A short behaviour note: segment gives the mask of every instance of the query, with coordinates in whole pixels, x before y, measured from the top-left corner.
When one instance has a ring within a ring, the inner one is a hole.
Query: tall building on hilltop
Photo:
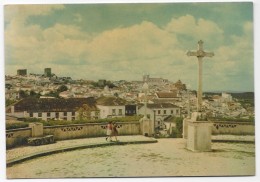
[[[20,76],[26,76],[27,74],[27,69],[18,69],[17,71],[17,75]]]
[[[51,77],[51,68],[45,68],[44,71],[44,76],[47,77]]]
[[[150,75],[143,75],[143,82],[146,82],[151,85],[160,85],[166,83],[168,83],[168,80],[167,79],[159,78],[151,78]]]

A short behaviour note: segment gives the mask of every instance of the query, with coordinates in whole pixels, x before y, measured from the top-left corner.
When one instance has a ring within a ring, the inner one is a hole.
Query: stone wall
[[[212,135],[255,135],[255,127],[254,123],[243,122],[229,121],[216,121],[212,122]],[[188,129],[188,123],[191,122],[191,119],[185,118],[183,121],[183,138],[187,139]]]
[[[86,124],[78,124],[62,126],[45,126],[43,129],[43,134],[44,136],[49,135],[54,135],[54,139],[57,140],[62,140],[79,138],[92,137],[101,137],[106,136],[106,124],[98,123],[90,123]],[[25,144],[28,138],[32,137],[32,133],[31,128],[20,128],[22,129],[6,130],[6,144],[7,148],[13,147],[17,145],[21,145]],[[140,127],[140,122],[125,122],[119,123],[118,121],[118,130],[119,136],[122,135],[137,135],[141,134]]]
[[[227,121],[218,121],[213,122],[212,130],[212,134],[215,135],[227,134],[232,135],[255,135],[255,127],[254,123],[243,122]]]
[[[57,140],[61,140],[78,138],[91,137],[101,137],[106,135],[106,124],[96,123],[90,123],[88,124],[78,124],[74,125],[58,126],[45,126],[44,129],[44,135],[54,135],[54,139]],[[131,122],[125,123],[127,122],[123,122],[121,123],[117,123],[118,125],[118,131],[119,135],[136,135],[140,134],[140,123],[138,122]]]
[[[17,129],[7,130],[6,133],[6,147],[9,148],[13,147],[17,145],[22,145],[26,143],[28,138],[31,137],[32,133],[31,128],[20,128],[22,129]]]

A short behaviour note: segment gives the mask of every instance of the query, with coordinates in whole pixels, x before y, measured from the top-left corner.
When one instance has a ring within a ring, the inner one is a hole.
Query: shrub
[[[24,122],[20,122],[22,123],[6,123],[6,130],[15,129],[21,128],[25,128],[29,126],[29,124]]]
[[[173,127],[172,129],[172,133],[170,133],[170,137],[175,138],[182,138],[183,128],[183,118],[181,117],[177,117],[175,118],[174,119],[175,124],[176,122],[176,127]]]
[[[108,123],[109,121],[114,122],[132,122],[139,121],[141,117],[142,116],[126,116],[128,117],[113,118],[109,118],[94,120],[76,120],[72,121],[62,120],[54,120],[44,121],[40,119],[36,118],[26,118],[25,117],[24,122],[18,123],[11,123],[6,124],[6,130],[13,129],[28,127],[29,125],[29,123],[35,122],[39,122],[43,124],[43,126],[47,126],[66,125],[77,124],[96,123]]]

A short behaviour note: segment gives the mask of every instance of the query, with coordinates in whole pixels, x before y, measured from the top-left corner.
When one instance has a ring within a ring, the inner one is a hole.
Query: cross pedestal
[[[187,135],[188,133],[187,142],[187,149],[193,151],[198,152],[202,152],[211,151],[211,138],[212,124],[208,122],[202,121],[197,121],[193,122],[189,122],[188,124],[188,128]]]
[[[183,138],[186,139],[187,139],[186,146],[187,149],[192,151],[199,152],[211,151],[211,141],[212,127],[212,123],[207,121],[198,121],[198,118],[201,118],[202,114],[203,113],[197,112],[193,112],[191,118],[185,118],[183,121]]]

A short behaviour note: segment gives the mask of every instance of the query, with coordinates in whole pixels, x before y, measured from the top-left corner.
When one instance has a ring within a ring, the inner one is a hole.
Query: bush
[[[209,118],[209,120],[214,121],[227,121],[242,122],[250,122],[254,123],[255,122],[255,118],[253,117],[249,117],[249,119],[241,118],[236,118],[222,117],[216,117],[212,118]]]
[[[176,122],[176,127],[174,128],[173,126],[172,130],[172,134],[171,132],[170,137],[175,138],[182,138],[183,128],[183,118],[181,117],[178,117],[174,118],[174,120],[175,124]]]
[[[42,123],[44,127],[45,126],[49,126],[64,125],[78,124],[95,123],[108,123],[109,121],[114,122],[132,122],[139,121],[141,118],[141,116],[126,116],[128,117],[113,118],[109,118],[94,120],[76,120],[72,121],[62,120],[54,120],[44,121],[40,119],[36,118],[26,118],[25,117],[24,122],[18,123],[10,123],[6,124],[6,130],[13,129],[29,127],[29,123],[38,122]]]
[[[6,126],[6,130],[15,129],[21,128],[25,128],[29,126],[29,123],[22,122],[20,123],[7,123]]]

